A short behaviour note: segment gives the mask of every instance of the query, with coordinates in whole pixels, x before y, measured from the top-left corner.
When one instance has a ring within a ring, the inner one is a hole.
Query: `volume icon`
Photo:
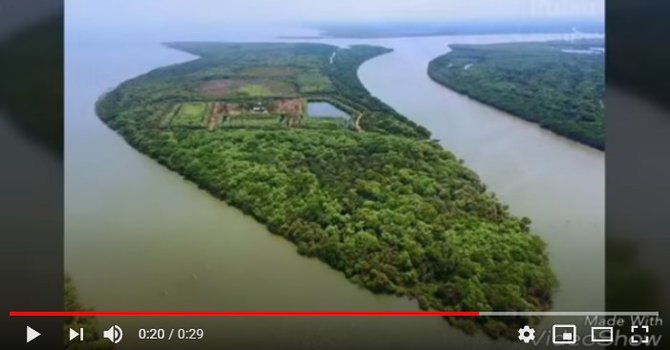
[[[116,344],[117,344],[121,341],[123,337],[123,333],[122,329],[118,325],[114,325],[107,330],[103,332],[103,337],[110,340],[111,341]]]

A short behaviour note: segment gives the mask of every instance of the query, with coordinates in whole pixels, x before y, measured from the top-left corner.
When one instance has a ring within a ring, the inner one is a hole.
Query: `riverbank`
[[[568,42],[518,43],[483,45],[453,45],[450,52],[429,61],[427,74],[435,82],[476,100],[539,125],[560,135],[600,150],[604,150],[604,109],[602,102],[604,95],[604,56],[601,51],[588,55],[571,52],[589,49],[595,45],[603,45],[603,40],[582,40]]]

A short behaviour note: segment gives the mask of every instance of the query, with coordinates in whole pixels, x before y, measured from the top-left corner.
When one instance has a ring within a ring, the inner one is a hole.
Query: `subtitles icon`
[[[561,345],[562,344],[576,344],[577,339],[576,338],[576,325],[553,325],[552,330],[552,338],[553,344]]]
[[[593,343],[613,343],[614,332],[613,327],[591,327],[591,339]]]

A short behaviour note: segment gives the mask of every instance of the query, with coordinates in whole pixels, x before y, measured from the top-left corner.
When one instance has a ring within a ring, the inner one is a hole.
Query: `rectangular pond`
[[[326,102],[309,102],[307,107],[308,111],[308,115],[312,117],[334,117],[349,118],[350,116],[345,112],[330,103]]]

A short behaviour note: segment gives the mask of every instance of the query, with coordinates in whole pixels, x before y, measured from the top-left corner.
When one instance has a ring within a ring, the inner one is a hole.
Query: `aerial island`
[[[344,274],[351,281],[373,292],[404,296],[417,300],[423,310],[548,310],[552,304],[552,292],[558,284],[549,264],[545,243],[529,230],[530,219],[514,216],[462,162],[432,139],[428,130],[400,114],[365,90],[357,75],[357,68],[366,60],[390,52],[387,48],[372,46],[338,47],[324,44],[176,42],[167,46],[199,56],[191,61],[157,69],[125,82],[101,97],[97,104],[97,114],[109,127],[117,131],[130,145],[222,200],[254,217],[272,232],[293,242],[301,255],[315,257]],[[503,318],[447,318],[452,324],[470,333],[482,331],[492,337],[517,338],[520,325],[537,323],[536,317]],[[309,115],[308,103],[328,103],[347,113],[348,117],[321,117]]]
[[[604,102],[604,41],[600,39],[585,39],[570,41],[559,41],[539,43],[513,43],[482,45],[451,45],[451,51],[429,62],[428,74],[435,81],[453,90],[532,122],[563,136],[601,150],[605,149]]]

